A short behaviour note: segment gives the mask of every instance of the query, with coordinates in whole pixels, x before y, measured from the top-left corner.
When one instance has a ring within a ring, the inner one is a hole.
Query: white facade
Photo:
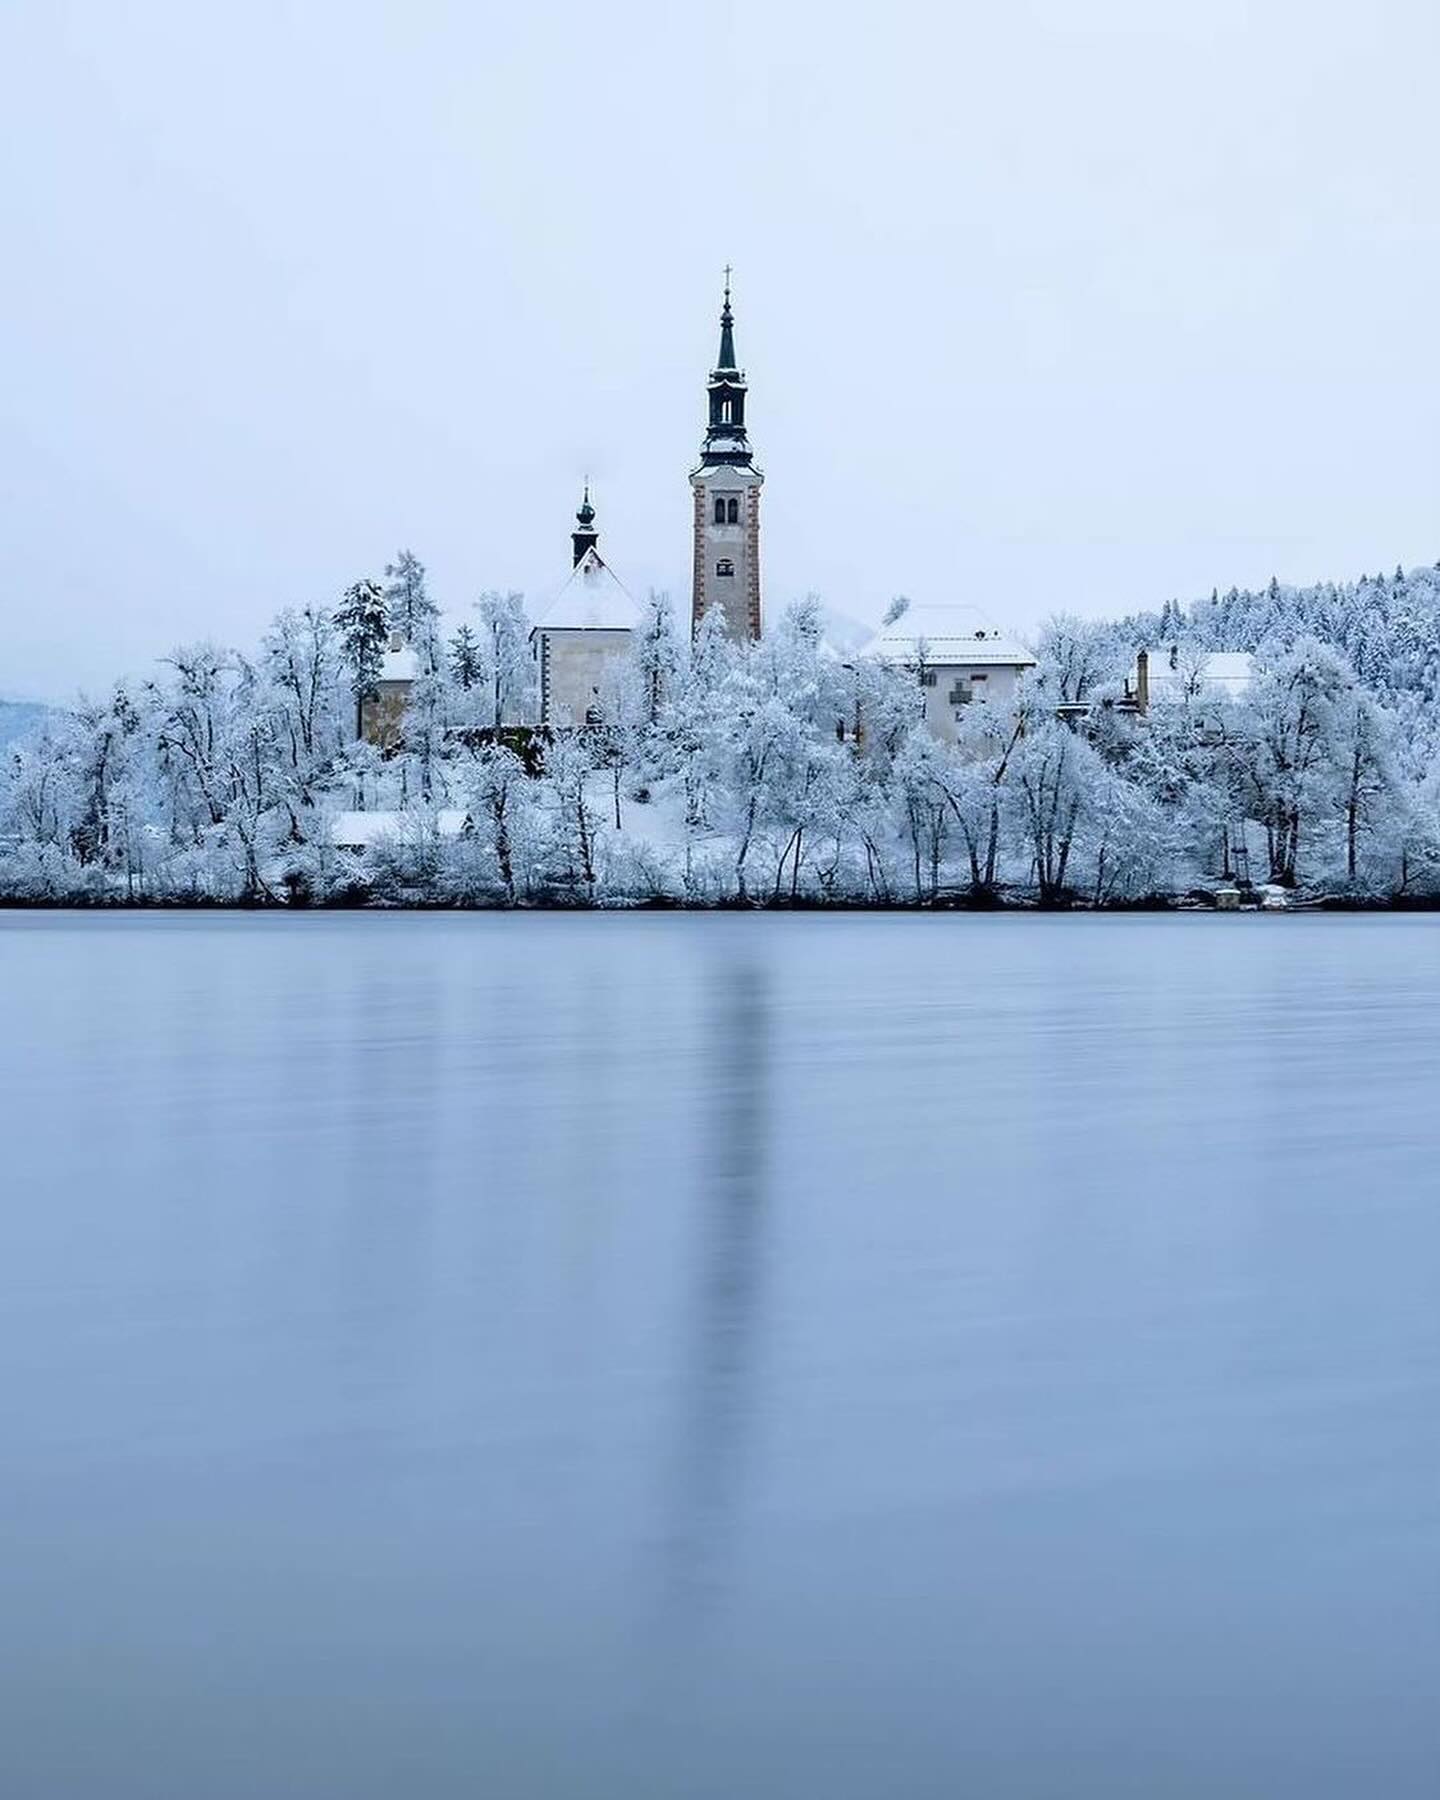
[[[531,648],[537,667],[541,723],[557,726],[581,725],[596,718],[610,669],[627,654],[642,620],[641,608],[614,575],[592,544],[582,555],[554,602],[531,632]]]
[[[1022,646],[1005,636],[971,607],[927,603],[910,606],[893,625],[882,626],[866,645],[863,653],[913,673],[924,692],[926,725],[940,741],[956,742],[966,707],[978,700],[1001,704],[1011,699],[1022,676],[1035,665],[1035,658]]]

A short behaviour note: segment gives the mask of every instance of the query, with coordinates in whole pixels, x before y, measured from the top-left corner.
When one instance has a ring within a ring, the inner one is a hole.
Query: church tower
[[[757,639],[761,631],[759,548],[759,508],[763,474],[753,461],[745,424],[746,378],[736,362],[729,271],[727,267],[718,361],[708,383],[709,417],[699,464],[690,477],[694,495],[694,560],[691,628],[696,629],[707,610],[717,604],[722,607],[731,637]]]

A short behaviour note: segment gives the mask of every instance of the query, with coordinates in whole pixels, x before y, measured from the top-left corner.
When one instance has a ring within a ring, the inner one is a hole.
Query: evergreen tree
[[[451,677],[457,687],[467,692],[480,684],[484,676],[484,662],[481,645],[469,623],[461,623],[449,641],[448,648]]]
[[[380,585],[372,579],[362,579],[347,588],[335,613],[335,624],[340,636],[342,655],[350,674],[350,689],[355,702],[355,736],[362,735],[364,701],[376,698],[389,632],[385,597]]]
[[[408,645],[423,650],[437,635],[439,613],[438,608],[428,594],[424,566],[411,550],[405,549],[398,553],[396,561],[385,566],[386,585],[384,595],[390,629],[400,633]]]

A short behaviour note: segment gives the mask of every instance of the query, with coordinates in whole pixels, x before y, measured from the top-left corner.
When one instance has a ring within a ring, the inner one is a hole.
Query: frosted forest
[[[1038,662],[1011,702],[971,703],[952,746],[927,731],[917,673],[834,649],[814,597],[789,606],[757,643],[733,643],[714,614],[691,637],[659,594],[586,725],[539,728],[528,620],[520,595],[486,593],[461,624],[443,624],[418,559],[404,552],[381,581],[357,581],[335,605],[281,611],[256,648],[180,647],[149,677],[50,713],[0,752],[0,896],[12,903],[567,905],[1205,904],[1233,883],[1303,900],[1422,903],[1440,891],[1440,566],[1300,589],[1279,584],[1100,623],[1057,613],[1032,645]],[[1210,692],[1198,676],[1138,717],[1121,703],[1138,648],[1163,644],[1185,657],[1216,649],[1253,651],[1257,675],[1241,697]],[[398,741],[382,752],[356,732],[392,632],[417,650],[418,670]],[[341,828],[367,814],[375,829]]]

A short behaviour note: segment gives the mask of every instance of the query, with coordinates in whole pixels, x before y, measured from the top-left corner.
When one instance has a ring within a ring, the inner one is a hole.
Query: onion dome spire
[[[590,550],[594,549],[598,543],[598,530],[595,526],[596,510],[591,502],[588,477],[585,482],[582,502],[576,513],[577,529],[572,532],[573,566],[577,566]]]

